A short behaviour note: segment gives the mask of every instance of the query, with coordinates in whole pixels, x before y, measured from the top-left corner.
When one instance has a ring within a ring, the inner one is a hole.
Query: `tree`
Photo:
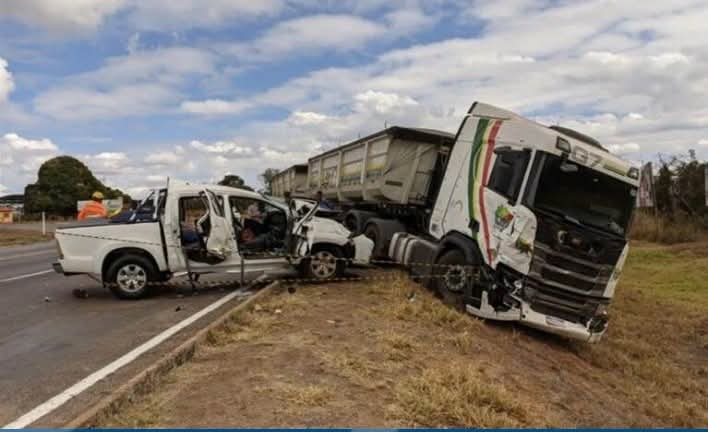
[[[98,191],[103,193],[106,199],[113,199],[121,196],[123,192],[106,186],[97,179],[85,164],[70,156],[59,156],[44,162],[39,169],[37,182],[26,186],[25,191],[25,212],[30,213],[38,213],[44,211],[50,214],[65,216],[76,215],[76,201],[89,199],[93,192]]]
[[[272,181],[275,176],[279,173],[279,170],[272,168],[267,168],[259,177],[264,185],[264,194],[272,194]]]
[[[246,184],[244,180],[240,176],[236,175],[229,174],[224,176],[224,178],[217,183],[220,185],[232,187],[246,190],[253,191],[254,189]]]
[[[671,170],[666,162],[662,161],[654,186],[656,203],[658,211],[665,215],[671,215],[673,212],[673,201],[671,196],[672,184],[672,174]]]

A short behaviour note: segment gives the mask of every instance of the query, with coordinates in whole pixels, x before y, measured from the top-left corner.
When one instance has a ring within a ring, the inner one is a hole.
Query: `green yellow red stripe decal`
[[[479,119],[473,142],[470,159],[468,183],[469,206],[470,218],[479,222],[480,228],[477,234],[477,240],[488,259],[488,263],[491,264],[492,254],[488,244],[490,235],[484,200],[484,187],[487,183],[491,169],[491,163],[497,134],[502,124],[502,120]]]

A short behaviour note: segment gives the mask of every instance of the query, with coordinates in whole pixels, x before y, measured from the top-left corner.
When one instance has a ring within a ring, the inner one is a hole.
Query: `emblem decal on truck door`
[[[491,163],[496,137],[503,121],[481,118],[478,123],[473,142],[471,153],[468,180],[468,188],[470,219],[478,221],[481,228],[477,234],[477,240],[482,250],[487,251],[485,255],[490,265],[492,261],[492,254],[489,243],[489,229],[483,196],[484,192],[484,187],[487,182],[491,168]]]

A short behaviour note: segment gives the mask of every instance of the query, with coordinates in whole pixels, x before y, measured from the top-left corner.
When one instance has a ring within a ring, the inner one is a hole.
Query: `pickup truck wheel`
[[[137,299],[142,298],[148,295],[151,289],[151,285],[159,280],[159,274],[150,260],[142,256],[138,255],[128,254],[117,259],[110,265],[106,274],[105,281],[112,293],[117,297],[123,299]]]
[[[464,294],[467,284],[472,283],[472,280],[464,254],[458,250],[451,250],[443,254],[437,261],[433,271],[434,276],[433,285],[436,295],[441,298],[444,303],[460,311],[464,311]]]
[[[341,277],[344,273],[346,266],[345,261],[340,259],[343,255],[341,248],[333,245],[314,246],[311,256],[304,260],[304,269],[303,273],[306,278],[318,280],[325,280],[337,277]]]

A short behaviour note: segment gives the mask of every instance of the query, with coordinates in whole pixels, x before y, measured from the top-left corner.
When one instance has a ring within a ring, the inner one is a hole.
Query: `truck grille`
[[[527,279],[526,284],[525,296],[531,307],[534,311],[563,319],[568,321],[585,325],[595,314],[597,307],[601,304],[609,304],[609,299],[592,297],[570,293],[566,291],[540,282],[532,279]]]
[[[606,264],[600,264],[577,258],[562,252],[556,251],[541,243],[537,243],[534,248],[529,276],[538,280],[543,280],[544,284],[576,294],[598,296],[602,296],[613,270],[614,266]]]

